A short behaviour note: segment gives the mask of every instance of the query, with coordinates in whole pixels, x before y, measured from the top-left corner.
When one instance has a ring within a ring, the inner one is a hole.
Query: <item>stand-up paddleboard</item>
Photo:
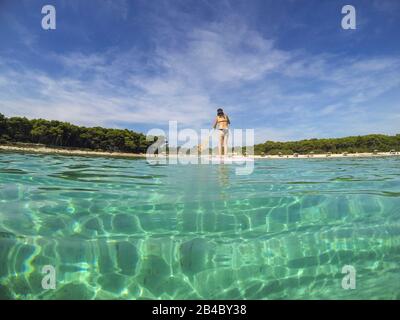
[[[231,163],[242,163],[251,161],[255,161],[253,157],[235,156],[224,156],[200,155],[201,164],[202,163],[217,163],[215,164],[222,163],[226,164]],[[214,131],[210,131],[208,135],[197,147],[199,153],[200,153],[205,149],[208,147],[209,141],[210,136],[212,135]]]
[[[222,157],[216,156],[193,156],[179,155],[181,156],[170,157],[172,156],[160,157],[155,157],[147,160],[154,164],[156,163],[173,164],[181,164],[204,165],[229,165],[241,167],[243,166],[246,167],[250,164],[253,165],[255,161],[253,157],[233,156],[226,156]]]
[[[236,156],[222,156],[224,157],[216,156],[211,156],[213,157],[209,157],[209,159],[205,158],[206,159],[201,159],[206,161],[208,160],[212,163],[219,163],[223,164],[238,163],[236,164],[247,162],[254,162],[254,158],[250,157]]]

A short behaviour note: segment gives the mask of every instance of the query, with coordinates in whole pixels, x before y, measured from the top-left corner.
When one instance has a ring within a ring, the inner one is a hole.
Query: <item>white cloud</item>
[[[188,36],[188,42],[185,49],[181,50],[162,50],[161,54],[164,58],[167,66],[182,76],[190,77],[197,76],[204,82],[209,82],[213,85],[221,83],[237,83],[241,81],[254,80],[260,79],[269,72],[278,70],[288,58],[289,54],[274,48],[272,41],[265,39],[255,32],[249,30],[243,26],[235,26],[220,24],[213,24],[206,29],[195,29]]]

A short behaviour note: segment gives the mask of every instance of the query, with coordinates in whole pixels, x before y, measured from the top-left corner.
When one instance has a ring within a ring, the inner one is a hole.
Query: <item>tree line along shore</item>
[[[7,118],[0,113],[0,144],[5,145],[12,145],[27,146],[37,144],[49,147],[113,152],[134,153],[144,153],[147,149],[154,141],[146,141],[146,135],[125,129],[110,129],[99,127],[86,127],[74,125],[67,122],[39,119],[34,119],[30,120],[24,117],[13,117]]]
[[[380,134],[369,134],[371,135],[357,136],[352,136],[340,138],[316,139],[311,139],[296,141],[282,142],[266,141],[265,143],[254,145],[254,154],[277,155],[310,154],[326,154],[330,153],[334,154],[353,153],[366,153],[389,152],[395,152],[400,151],[400,134],[392,136]]]
[[[8,118],[0,114],[0,145],[30,146],[39,145],[52,148],[80,149],[97,151],[141,154],[146,153],[147,149],[155,140],[148,141],[144,134],[125,129],[113,129],[98,127],[87,127],[74,125],[67,122],[39,119],[28,119],[24,117],[12,117]],[[400,134],[394,135],[373,134],[362,136],[353,136],[341,138],[317,139],[283,142],[268,141],[254,146],[254,155],[282,155],[340,153],[366,153],[400,151]]]

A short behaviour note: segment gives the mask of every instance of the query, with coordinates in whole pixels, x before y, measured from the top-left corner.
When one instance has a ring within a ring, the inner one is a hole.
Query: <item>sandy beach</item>
[[[27,147],[23,146],[0,145],[0,151],[21,152],[47,154],[75,155],[82,156],[94,156],[117,157],[145,158],[147,154],[141,153],[127,153],[115,152],[97,151],[68,149],[56,148],[52,148],[41,146],[36,147],[32,146]],[[326,159],[333,158],[354,158],[373,157],[377,157],[400,156],[400,152],[379,152],[375,153],[356,153],[324,154],[308,154],[288,155],[270,155],[260,156],[262,155],[247,156],[248,158],[261,159],[309,159],[322,158]],[[235,155],[231,158],[237,158],[235,157],[243,158],[243,156]]]
[[[393,153],[389,152],[380,152],[376,153],[354,153],[342,154],[344,153],[336,154],[315,154],[311,155],[303,154],[299,154],[298,156],[290,155],[281,155],[283,156],[275,155],[271,155],[263,156],[255,155],[254,158],[261,159],[311,159],[318,158],[318,159],[322,158],[326,159],[333,158],[353,158],[376,157],[400,156],[400,153],[398,152]]]
[[[124,153],[116,152],[96,151],[68,149],[57,148],[41,147],[43,146],[37,147],[24,147],[18,146],[0,145],[0,151],[4,151],[23,152],[29,153],[52,154],[71,155],[86,156],[95,156],[118,157],[129,157],[133,158],[142,157],[146,157],[146,154]]]

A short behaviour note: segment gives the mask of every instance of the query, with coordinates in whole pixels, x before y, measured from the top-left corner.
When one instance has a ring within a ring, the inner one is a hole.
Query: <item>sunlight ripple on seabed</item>
[[[161,298],[176,299],[316,299],[320,298],[339,299],[400,299],[400,215],[400,189],[400,158],[380,158],[313,160],[254,160],[254,173],[247,175],[235,175],[235,167],[223,163],[213,166],[151,165],[144,159],[118,159],[52,155],[7,154],[0,154],[0,299],[127,299]],[[357,290],[345,290],[341,288],[342,267],[349,264],[357,269]],[[41,283],[43,276],[41,269],[45,264],[56,267],[57,286],[55,290],[43,290]]]

